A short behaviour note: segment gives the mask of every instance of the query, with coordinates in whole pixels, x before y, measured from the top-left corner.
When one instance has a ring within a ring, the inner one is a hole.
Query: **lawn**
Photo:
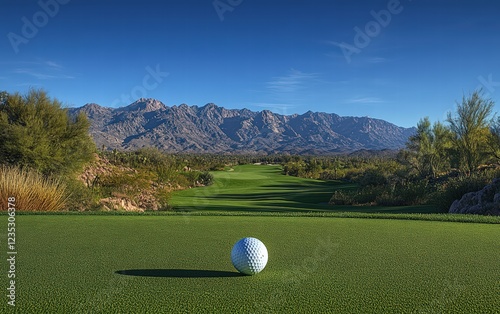
[[[175,210],[192,211],[247,211],[270,212],[295,212],[299,211],[344,212],[344,211],[370,213],[378,212],[385,213],[433,213],[438,211],[434,208],[427,206],[385,207],[339,206],[334,207],[327,205],[334,191],[340,189],[355,189],[354,184],[337,181],[327,181],[308,179],[282,175],[281,166],[277,165],[245,165],[236,167],[223,171],[213,172],[215,183],[211,186],[186,190],[174,193],[171,203]]]
[[[378,208],[370,207],[329,207],[327,203],[334,189],[350,189],[354,186],[344,183],[304,179],[280,175],[280,166],[257,166],[249,165],[214,173],[215,182],[212,186],[187,190],[174,194],[172,202],[176,211],[171,213],[117,214],[100,213],[18,214],[16,218],[16,313],[315,313],[319,312],[354,313],[497,313],[500,306],[500,275],[498,258],[500,233],[498,217],[428,214],[433,211],[427,207]],[[255,276],[242,276],[231,266],[230,253],[233,243],[245,236],[257,237],[265,243],[269,252],[269,262],[263,272]],[[0,238],[7,239],[7,215],[0,215]],[[8,263],[2,265],[2,286],[8,288]],[[11,311],[6,294],[0,308],[0,313]],[[8,251],[4,239],[2,248],[5,262]]]
[[[500,231],[499,225],[450,222],[306,217],[189,215],[156,216],[52,215],[18,215],[17,220],[17,313],[246,313],[311,313],[316,312],[355,313],[497,313],[500,306],[500,276],[498,259]],[[230,262],[230,248],[240,237],[255,236],[265,243],[269,252],[268,266],[257,276],[238,276]],[[7,298],[3,297],[0,312],[7,313]],[[0,216],[1,225],[6,226],[7,216]],[[3,275],[2,287],[7,288],[7,276]],[[8,272],[4,261],[2,273]]]

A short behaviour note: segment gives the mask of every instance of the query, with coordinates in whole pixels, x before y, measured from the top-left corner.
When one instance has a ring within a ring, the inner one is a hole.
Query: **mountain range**
[[[362,150],[398,149],[404,147],[410,135],[414,134],[416,128],[403,128],[383,120],[366,117],[343,117],[336,114],[310,111],[303,114],[282,115],[266,110],[256,112],[246,109],[226,109],[211,103],[201,107],[184,105],[170,107],[155,99],[140,99],[128,106],[119,108],[104,107],[96,104],[88,104],[82,107],[69,109],[70,114],[85,113],[91,123],[90,132],[98,147],[104,146],[109,149],[131,150],[152,146],[168,152],[221,153],[253,153],[266,154],[275,153],[308,154],[346,153]]]

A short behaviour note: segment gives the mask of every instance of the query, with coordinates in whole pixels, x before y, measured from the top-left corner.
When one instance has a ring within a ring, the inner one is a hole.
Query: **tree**
[[[495,158],[497,162],[500,161],[500,118],[499,116],[496,120],[491,123],[490,129],[490,133],[488,141],[490,152],[490,153],[494,159]]]
[[[438,173],[448,170],[450,164],[449,161],[449,152],[451,148],[451,131],[438,121],[432,127],[428,117],[425,117],[418,122],[416,134],[410,137],[407,146],[411,153],[407,158],[417,170],[421,177],[430,177],[435,178]]]
[[[62,108],[58,99],[51,100],[43,90],[30,90],[24,97],[18,93],[7,95],[6,100],[0,103],[0,162],[32,168],[46,175],[57,174],[69,174],[75,172],[92,159],[96,147],[88,134],[89,123],[85,115],[81,114],[75,117],[70,117],[66,109]]]
[[[453,135],[449,128],[448,129],[445,125],[438,121],[439,122],[434,123],[432,131],[433,135],[432,147],[433,149],[433,159],[432,161],[433,165],[434,177],[437,173],[441,173],[449,170],[451,161],[451,153],[453,150],[453,145],[452,141]]]
[[[3,105],[7,99],[8,95],[9,94],[5,91],[0,91],[0,105]]]
[[[495,103],[490,99],[484,98],[481,90],[473,92],[468,98],[464,95],[461,103],[457,103],[457,108],[456,115],[448,114],[447,121],[450,125],[449,127],[453,134],[453,144],[455,145],[461,165],[460,169],[469,174],[479,166],[483,162],[487,159],[488,151],[487,143],[490,132],[490,117]]]

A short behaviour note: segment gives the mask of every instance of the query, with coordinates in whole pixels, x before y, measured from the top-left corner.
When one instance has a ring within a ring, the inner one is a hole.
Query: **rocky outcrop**
[[[493,180],[493,182],[477,192],[471,192],[464,195],[460,200],[456,200],[450,207],[449,213],[466,214],[491,215],[500,215],[500,178],[498,178]]]
[[[101,199],[99,203],[105,211],[110,211],[121,210],[129,212],[144,212],[144,209],[139,207],[135,202],[127,198],[109,197],[107,198]]]
[[[364,149],[369,150],[396,149],[404,147],[410,135],[414,134],[415,129],[399,127],[383,120],[364,117],[342,117],[336,114],[309,111],[303,114],[282,115],[266,110],[255,112],[245,109],[226,109],[211,103],[202,107],[182,105],[169,107],[154,99],[140,99],[129,106],[120,108],[106,108],[93,103],[79,108],[72,108],[68,111],[73,115],[85,113],[91,122],[90,132],[99,148],[104,147],[109,149],[134,150],[144,147],[154,147],[168,152],[221,153],[261,153],[319,154],[352,152]]]
[[[99,200],[99,205],[103,210],[110,211],[120,210],[120,211],[143,212],[146,210],[160,211],[167,205],[164,200],[158,199],[163,195],[168,195],[170,191],[175,188],[170,185],[157,183],[145,178],[135,178],[139,171],[129,167],[115,165],[104,157],[100,157],[96,154],[92,163],[86,166],[79,178],[80,180],[87,188],[92,190],[101,188],[103,185],[112,184],[117,191],[112,192],[110,196]],[[76,208],[79,210],[86,210],[83,203],[81,208]],[[135,185],[142,186],[139,188]],[[186,171],[190,171],[189,167]]]

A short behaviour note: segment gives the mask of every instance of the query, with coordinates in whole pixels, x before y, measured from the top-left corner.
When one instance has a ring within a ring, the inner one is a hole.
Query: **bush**
[[[22,96],[18,93],[6,96],[0,104],[0,159],[3,163],[23,167],[28,167],[46,175],[63,175],[72,174],[82,169],[84,164],[92,160],[95,146],[88,133],[90,124],[83,113],[75,117],[70,117],[66,109],[62,109],[60,101],[51,100],[44,91],[31,90],[27,95]]]
[[[3,211],[7,210],[7,201],[9,197],[15,197],[16,210],[29,211],[59,211],[65,209],[67,198],[66,187],[61,181],[45,178],[34,170],[22,170],[16,167],[0,166],[0,209]]]
[[[209,172],[205,171],[206,172],[201,172],[198,177],[198,180],[202,185],[207,186],[212,184],[214,179],[213,175]]]
[[[66,208],[71,211],[75,211],[96,210],[100,209],[99,202],[99,197],[94,188],[85,186],[86,185],[82,182],[75,179],[69,178],[64,181],[68,196],[66,203]]]
[[[376,169],[369,169],[364,172],[364,174],[360,177],[359,182],[361,186],[380,186],[384,185],[388,183],[388,181],[385,175],[380,170]]]
[[[448,212],[450,207],[454,201],[462,198],[462,196],[470,192],[475,192],[480,190],[490,183],[492,179],[497,175],[492,172],[486,172],[484,173],[477,173],[470,176],[462,176],[455,178],[451,178],[447,181],[439,185],[433,197],[435,205],[443,212]]]
[[[354,201],[351,193],[344,191],[340,190],[336,190],[338,191],[335,191],[331,198],[329,202],[329,205],[353,205]]]
[[[377,197],[383,193],[385,187],[377,186],[370,186],[368,187],[363,187],[353,191],[343,191],[339,190],[335,191],[329,202],[330,205],[375,205]]]
[[[404,184],[397,184],[394,186],[387,185],[373,186],[373,185],[362,187],[354,191],[335,191],[330,201],[330,205],[368,205],[391,206],[401,206],[421,204],[427,202],[429,191],[427,181],[422,181],[412,182],[408,182]]]

